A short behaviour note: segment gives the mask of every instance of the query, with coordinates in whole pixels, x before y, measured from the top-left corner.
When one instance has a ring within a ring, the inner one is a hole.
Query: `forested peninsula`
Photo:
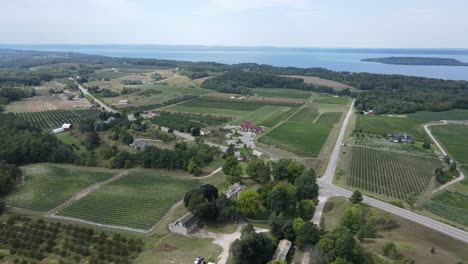
[[[450,66],[468,66],[468,64],[455,59],[449,58],[425,57],[385,57],[383,58],[374,58],[362,59],[361,61],[369,62],[373,62],[386,64],[401,65],[427,65]]]

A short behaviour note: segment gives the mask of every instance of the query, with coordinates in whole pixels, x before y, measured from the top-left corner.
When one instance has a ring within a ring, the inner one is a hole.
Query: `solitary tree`
[[[453,161],[450,166],[450,170],[452,173],[456,171],[457,169],[457,163],[454,161]]]
[[[417,201],[417,194],[415,193],[413,193],[408,196],[407,196],[405,200],[413,211],[414,207],[414,206]]]
[[[429,142],[425,142],[422,146],[423,149],[427,150],[431,149],[431,146]]]
[[[349,200],[350,200],[351,203],[356,204],[361,203],[363,199],[362,194],[359,190],[355,190]]]
[[[449,156],[447,155],[445,156],[444,156],[443,160],[446,164],[450,164],[451,161]]]

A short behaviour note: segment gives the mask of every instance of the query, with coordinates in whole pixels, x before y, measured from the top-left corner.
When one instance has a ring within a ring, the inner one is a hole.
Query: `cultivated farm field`
[[[423,205],[424,209],[430,212],[445,218],[461,224],[468,227],[468,194],[455,191],[445,191],[442,193],[438,194],[430,199],[428,202]],[[463,188],[468,188],[468,182],[466,180],[459,184],[466,186]]]
[[[97,119],[100,113],[100,110],[84,109],[67,110],[61,109],[63,110],[54,110],[37,112],[19,113],[15,114],[20,118],[22,118],[30,122],[34,125],[43,129],[48,129],[60,127],[64,123],[70,123],[75,124],[82,121],[87,120]]]
[[[440,159],[414,154],[406,154],[399,152],[381,150],[367,147],[352,146],[352,157],[350,167],[350,174],[347,179],[347,184],[356,188],[373,192],[390,197],[400,199],[404,199],[409,195],[413,193],[419,194],[425,191],[431,181],[434,177],[434,169],[442,165]]]
[[[154,226],[170,209],[171,207],[183,198],[185,192],[199,185],[199,181],[173,176],[166,176],[158,173],[133,171],[123,177],[103,186],[97,190],[66,208],[58,213],[58,215],[80,219],[96,223],[147,230]]]
[[[311,107],[304,107],[290,118],[289,120],[291,121],[308,122],[314,122],[314,121],[319,115],[318,109]]]
[[[344,114],[341,112],[328,112],[321,114],[319,118],[316,121],[316,123],[320,123],[331,124],[337,123],[340,121],[341,117]]]
[[[6,204],[10,206],[28,209],[42,212],[50,210],[58,206],[70,198],[75,194],[93,184],[109,179],[115,173],[111,171],[82,168],[70,165],[66,166],[43,164],[35,164],[26,166],[21,168],[25,175],[25,183],[17,187],[15,191],[6,198]]]
[[[438,112],[434,112],[422,111],[406,115],[410,118],[426,122],[442,120],[468,120],[468,110],[464,109],[453,109],[453,110]]]
[[[468,125],[437,125],[429,127],[433,134],[442,144],[448,152],[458,163],[463,164],[468,164]]]
[[[291,89],[273,88],[254,88],[256,89],[252,89],[252,92],[256,94],[257,96],[262,97],[280,97],[285,98],[302,99],[306,99],[310,98],[311,94],[311,92],[304,91]]]
[[[394,133],[405,133],[412,136],[417,140],[423,141],[428,138],[423,129],[421,125],[426,122],[420,120],[404,117],[394,117],[379,115],[381,116],[369,115],[358,115],[355,130],[362,130],[362,132],[372,134],[379,135],[383,135],[389,132]]]
[[[300,156],[308,156],[317,157],[331,130],[332,125],[328,124],[315,124],[311,122],[301,122],[287,121],[259,139],[260,143],[271,144]]]
[[[334,104],[345,105],[350,103],[351,101],[352,100],[348,97],[319,97],[314,99],[314,102],[320,104]]]

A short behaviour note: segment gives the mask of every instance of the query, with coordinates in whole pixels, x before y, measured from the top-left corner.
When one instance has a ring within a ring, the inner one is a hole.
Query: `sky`
[[[0,44],[142,44],[187,45],[260,46],[293,47],[337,47],[360,48],[468,48],[468,1],[462,0],[264,0],[92,0],[0,0]]]

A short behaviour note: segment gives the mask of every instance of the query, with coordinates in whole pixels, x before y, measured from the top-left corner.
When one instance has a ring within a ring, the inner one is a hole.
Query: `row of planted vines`
[[[37,112],[33,112],[17,113],[16,116],[22,118],[43,129],[50,129],[54,128],[59,127],[64,123],[77,123],[86,120],[97,119],[99,115],[100,111],[91,109],[79,109],[69,110],[62,109],[58,110],[52,110]]]
[[[400,152],[386,151],[365,147],[353,146],[353,153],[351,163],[350,174],[347,180],[347,184],[353,187],[400,199],[404,199],[409,195],[413,193],[419,194],[425,191],[434,175],[435,168],[441,165],[441,161],[436,158],[432,158],[416,155],[404,154]]]

